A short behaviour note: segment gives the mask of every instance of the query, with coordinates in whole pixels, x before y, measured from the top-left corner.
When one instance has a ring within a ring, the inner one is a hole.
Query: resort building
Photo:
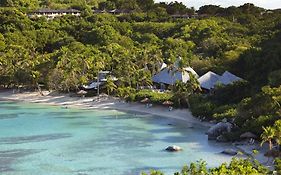
[[[92,10],[94,14],[107,13],[115,15],[128,14],[132,13],[132,10],[120,9],[107,10],[103,10],[95,9],[93,10]]]
[[[112,77],[110,78],[114,81],[117,81],[118,79],[116,77],[112,76],[110,71],[100,71],[98,74],[98,76],[96,80],[91,82],[91,83],[87,85],[83,85],[82,87],[87,90],[96,89],[103,85],[107,82],[107,77]]]
[[[179,19],[189,19],[193,16],[187,14],[183,15],[177,14],[173,15],[171,15],[172,18]]]
[[[221,76],[211,71],[210,71],[200,77],[198,80],[202,89],[210,90],[214,88],[217,83],[219,82],[220,77]]]
[[[174,14],[170,16],[174,19],[193,19],[191,18],[199,19],[209,17],[209,15],[205,14],[198,14],[196,13],[192,15],[190,14]]]
[[[175,68],[174,69],[170,69],[166,67],[165,67],[157,74],[152,77],[152,81],[155,83],[162,84],[170,85],[174,85],[176,82],[177,81],[181,81],[185,83],[190,80],[189,73],[192,73],[197,79],[198,75],[191,67],[184,68],[184,71],[180,71]]]
[[[224,85],[227,85],[233,83],[237,81],[241,81],[243,79],[239,77],[238,77],[235,75],[227,71],[225,71],[222,75],[219,80],[219,84],[220,83]]]
[[[78,10],[72,9],[61,10],[45,9],[42,9],[34,11],[32,13],[28,15],[28,16],[32,18],[37,17],[41,17],[43,16],[47,18],[48,19],[55,19],[53,18],[58,17],[66,15],[80,16],[81,14],[82,13]]]
[[[213,72],[210,71],[200,77],[198,80],[202,89],[209,90],[210,90],[214,89],[216,85],[220,84],[224,85],[228,85],[238,81],[244,80],[242,78],[238,77],[235,75],[227,71],[224,72],[221,76]]]

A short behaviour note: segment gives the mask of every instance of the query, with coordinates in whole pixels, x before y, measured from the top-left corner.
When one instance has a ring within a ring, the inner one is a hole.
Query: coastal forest
[[[225,140],[230,141],[237,140],[242,133],[250,131],[258,136],[262,135],[261,140],[281,143],[281,9],[271,10],[264,9],[249,3],[236,7],[232,6],[225,8],[214,5],[203,6],[196,10],[179,2],[163,3],[156,3],[152,0],[5,0],[1,0],[0,5],[0,88],[7,88],[25,87],[34,88],[41,86],[45,88],[65,92],[77,92],[83,84],[87,84],[97,77],[99,71],[108,70],[117,78],[118,82],[108,81],[106,85],[107,92],[130,101],[136,101],[148,97],[154,102],[160,104],[164,101],[169,100],[173,101],[176,107],[189,107],[194,115],[202,120],[215,121],[220,121],[224,118],[233,123],[235,127],[232,132],[224,134]],[[211,93],[207,94],[201,91],[197,81],[193,80],[185,84],[179,82],[166,93],[158,93],[147,90],[138,90],[138,86],[152,86],[152,76],[159,71],[162,63],[166,63],[171,68],[180,57],[178,70],[190,65],[200,76],[209,71],[221,74],[225,71],[229,71],[242,78],[243,81],[224,86],[217,86]],[[49,20],[45,17],[31,18],[27,15],[38,9],[76,9],[81,11],[81,16],[66,15]],[[112,10],[119,9],[130,11],[127,13],[115,14],[105,13],[95,13],[94,10]],[[179,18],[187,15],[189,18]],[[238,164],[242,162],[233,162]]]

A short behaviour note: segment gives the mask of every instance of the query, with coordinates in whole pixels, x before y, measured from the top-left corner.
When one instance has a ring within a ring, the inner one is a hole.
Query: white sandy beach
[[[72,107],[77,107],[87,109],[113,109],[117,110],[144,113],[154,115],[182,120],[186,121],[188,125],[188,123],[199,124],[207,127],[213,125],[207,122],[202,122],[192,116],[191,112],[187,109],[176,109],[169,111],[168,107],[160,106],[154,106],[147,108],[145,104],[135,103],[127,103],[117,98],[105,96],[106,95],[101,95],[99,99],[96,97],[72,97],[68,94],[63,94],[54,92],[52,93],[48,91],[43,92],[44,96],[42,96],[37,92],[33,92],[15,93],[11,90],[5,91],[0,92],[0,100],[7,100],[20,101],[34,103],[39,103],[53,105],[58,105]]]
[[[127,103],[117,98],[105,96],[101,95],[99,99],[96,97],[72,97],[68,94],[64,94],[53,92],[45,91],[43,92],[44,96],[40,95],[38,92],[34,92],[14,93],[13,90],[7,90],[3,91],[0,91],[0,100],[9,101],[20,101],[34,103],[38,103],[52,105],[58,105],[66,107],[78,107],[84,109],[113,109],[117,110],[134,112],[160,116],[175,119],[185,121],[187,125],[192,124],[196,124],[208,127],[212,126],[213,124],[206,122],[202,122],[196,118],[192,116],[191,112],[187,109],[176,109],[169,111],[168,107],[160,106],[154,106],[147,108],[145,104],[137,103]],[[260,149],[260,153],[255,156],[254,157],[264,164],[267,160],[267,158],[263,156],[266,150],[265,147],[261,148],[259,147],[259,143],[252,145],[243,144],[238,146],[236,150],[241,150],[249,155],[254,148],[258,148]]]

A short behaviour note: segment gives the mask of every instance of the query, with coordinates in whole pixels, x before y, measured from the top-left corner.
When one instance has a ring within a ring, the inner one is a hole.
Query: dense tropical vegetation
[[[237,174],[241,175],[260,174],[272,174],[274,173],[267,168],[256,161],[252,161],[249,159],[238,159],[234,158],[229,164],[223,164],[218,167],[217,167],[209,169],[208,170],[206,162],[202,161],[199,161],[195,163],[192,163],[188,166],[184,166],[182,170],[179,172],[175,172],[174,175],[216,175]],[[163,175],[165,174],[159,171],[152,170],[149,174],[152,175]],[[278,163],[276,163],[276,167],[279,167]],[[143,175],[148,175],[145,173],[143,173]]]
[[[45,88],[61,91],[77,91],[82,84],[86,84],[97,77],[98,72],[102,70],[110,70],[114,76],[118,78],[118,83],[110,79],[105,86],[105,92],[134,101],[148,97],[151,101],[159,104],[168,100],[173,101],[176,106],[183,106],[190,107],[194,115],[205,120],[219,120],[226,118],[236,126],[232,133],[228,133],[224,136],[230,140],[237,139],[242,132],[250,131],[260,136],[264,141],[272,143],[280,143],[280,134],[281,98],[281,10],[268,10],[249,4],[245,4],[239,7],[233,7],[224,8],[213,5],[203,6],[197,11],[178,2],[166,3],[156,3],[152,0],[110,0],[106,1],[94,0],[1,0],[0,5],[0,87],[5,88],[12,88],[23,86],[30,88],[37,88],[41,83]],[[225,86],[218,86],[208,95],[202,94],[197,81],[192,81],[185,84],[179,82],[166,94],[143,90],[139,92],[138,88],[152,85],[151,78],[159,69],[163,61],[171,68],[180,56],[179,70],[187,66],[193,67],[200,76],[210,70],[220,74],[227,70],[241,77],[246,80]],[[30,18],[26,15],[39,8],[63,9],[70,8],[81,10],[81,16],[77,17],[68,15],[50,20],[44,17],[38,18]],[[92,9],[108,10],[117,9],[130,10],[130,13],[114,15],[108,13],[94,14]],[[187,15],[193,17],[189,19],[174,18],[173,15]]]

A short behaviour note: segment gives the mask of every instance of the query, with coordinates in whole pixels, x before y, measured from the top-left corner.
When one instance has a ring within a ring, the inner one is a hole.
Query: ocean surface
[[[151,169],[156,169],[164,172],[168,175],[176,171],[180,171],[184,165],[203,159],[208,163],[208,167],[212,167],[230,161],[231,157],[218,153],[230,146],[206,140],[208,139],[205,133],[207,128],[171,119],[136,113],[127,113],[114,110],[90,110],[70,108],[64,108],[57,106],[51,106],[39,104],[8,102],[0,102],[0,174],[3,175],[137,175],[143,172],[147,172]],[[183,148],[182,152],[170,153],[163,150],[170,145],[177,145]]]

